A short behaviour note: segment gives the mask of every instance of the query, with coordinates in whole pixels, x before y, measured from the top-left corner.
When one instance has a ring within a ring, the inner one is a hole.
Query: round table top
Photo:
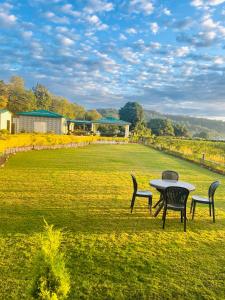
[[[158,189],[162,189],[163,190],[170,186],[181,187],[188,189],[189,191],[193,191],[195,190],[195,186],[189,183],[181,181],[169,180],[155,179],[157,180],[152,180],[150,181],[150,185]]]

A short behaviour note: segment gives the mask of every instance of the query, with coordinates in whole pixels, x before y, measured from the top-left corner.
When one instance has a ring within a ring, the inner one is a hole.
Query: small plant
[[[54,229],[53,225],[49,225],[45,220],[45,229],[44,233],[40,237],[40,248],[36,260],[35,280],[32,289],[32,295],[34,299],[45,300],[59,300],[66,299],[68,295],[70,288],[70,280],[68,272],[65,265],[65,257],[64,253],[60,249],[61,244],[63,235],[61,231]]]

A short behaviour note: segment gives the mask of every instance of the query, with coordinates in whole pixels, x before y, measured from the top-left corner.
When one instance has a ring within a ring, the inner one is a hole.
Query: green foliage
[[[25,90],[23,77],[22,78],[18,76],[13,76],[10,81],[10,83],[8,87],[8,100],[7,107],[10,111],[14,113],[17,112],[31,110],[36,108],[36,101],[34,95],[32,92],[33,91]]]
[[[137,141],[144,138],[150,138],[151,136],[151,129],[147,128],[144,122],[138,122],[135,127],[133,131],[132,132],[132,138],[131,136],[132,141],[138,140]]]
[[[151,145],[157,149],[167,151],[176,155],[202,164],[202,156],[204,152],[205,158],[204,164],[209,167],[222,172],[225,172],[225,142],[220,142],[203,140],[187,139],[168,137],[159,136],[148,140]]]
[[[32,292],[32,296],[36,299],[45,300],[62,300],[67,298],[70,290],[70,280],[68,272],[65,265],[65,256],[61,249],[61,245],[63,237],[62,232],[53,228],[53,225],[48,225],[45,220],[45,232],[41,235],[39,243],[40,243],[40,249],[36,261],[36,275],[34,283]]]
[[[175,136],[180,137],[188,137],[188,131],[185,125],[180,124],[176,123],[173,123],[174,133]]]
[[[89,121],[93,120],[97,120],[103,117],[102,116],[97,110],[90,110],[85,113],[85,119],[87,120],[91,120]]]
[[[200,132],[195,134],[194,133],[193,138],[210,139],[209,138],[209,134],[207,132],[203,131]]]
[[[40,109],[49,110],[51,105],[51,96],[47,88],[44,86],[38,83],[37,83],[35,87],[33,87],[33,92],[35,96],[36,100],[37,108]]]
[[[124,107],[120,108],[119,113],[120,119],[132,123],[131,128],[134,128],[138,122],[142,122],[144,118],[144,112],[142,107],[139,103],[135,102],[127,102]]]
[[[174,129],[173,125],[171,121],[167,119],[152,119],[148,122],[148,126],[152,131],[152,133],[158,136],[160,135],[169,136],[173,136],[174,134]]]
[[[101,136],[111,137],[118,136],[124,136],[124,128],[122,127],[117,126],[113,125],[99,125],[98,128],[99,133],[100,131]]]
[[[52,111],[54,111],[63,115],[71,119],[83,119],[85,114],[85,110],[83,107],[71,102],[65,98],[52,95],[52,101],[50,109]]]

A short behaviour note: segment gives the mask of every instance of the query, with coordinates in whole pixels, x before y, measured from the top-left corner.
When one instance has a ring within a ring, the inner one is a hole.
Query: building
[[[45,110],[35,110],[33,111],[25,112],[21,112],[17,113],[15,117],[13,119],[14,129],[15,133],[19,133],[26,132],[30,133],[34,132],[41,133],[45,133],[66,134],[67,132],[67,122],[64,116],[60,114],[52,112]]]
[[[129,135],[129,126],[131,125],[130,123],[116,118],[110,117],[105,117],[107,118],[102,118],[98,120],[89,121],[87,120],[68,120],[68,128],[72,131],[78,126],[85,130],[89,130],[91,132],[96,133],[99,125],[107,125],[111,126],[124,127],[124,137],[128,137]]]
[[[1,109],[0,112],[0,130],[9,130],[7,131],[11,132],[12,126],[12,113],[10,112],[6,109]]]

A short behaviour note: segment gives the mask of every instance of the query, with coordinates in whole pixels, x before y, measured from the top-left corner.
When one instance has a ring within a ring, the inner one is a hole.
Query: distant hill
[[[191,135],[198,133],[202,131],[206,131],[209,134],[210,138],[225,138],[225,122],[216,120],[212,120],[204,118],[199,118],[180,115],[163,114],[152,110],[144,110],[145,116],[145,120],[148,121],[151,119],[156,118],[169,119],[177,123],[184,124],[187,128]],[[109,108],[107,109],[96,109],[105,117],[109,116],[118,117],[118,109]]]

